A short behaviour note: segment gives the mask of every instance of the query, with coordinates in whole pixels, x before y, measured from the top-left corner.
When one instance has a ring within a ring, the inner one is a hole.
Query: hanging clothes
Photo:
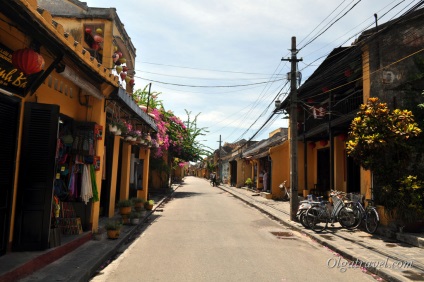
[[[76,188],[77,188],[76,179],[78,171],[78,169],[77,165],[73,165],[71,175],[69,181],[68,187],[70,194],[71,197],[75,199],[78,197],[78,192]]]
[[[89,165],[90,167],[91,182],[92,186],[92,191],[93,197],[92,201],[94,202],[99,201],[99,196],[96,181],[95,170],[94,165]]]
[[[81,190],[81,199],[87,204],[89,201],[93,196],[92,186],[90,172],[88,166],[89,165],[83,165],[82,177]]]

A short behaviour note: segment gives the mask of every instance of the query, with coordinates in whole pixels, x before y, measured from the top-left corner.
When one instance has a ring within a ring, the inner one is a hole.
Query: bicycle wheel
[[[320,232],[324,231],[327,227],[329,218],[327,212],[324,208],[320,207],[312,207],[307,210],[306,215],[305,214],[307,224],[312,230],[316,232]]]
[[[376,231],[379,225],[379,217],[377,212],[375,208],[371,207],[370,207],[366,209],[365,222],[365,226],[367,231],[372,234],[373,233]]]
[[[361,220],[360,211],[359,214],[355,213],[355,209],[353,209],[350,207],[345,206],[340,209],[340,210],[337,216],[337,219],[341,226],[348,229],[353,229],[359,226]]]

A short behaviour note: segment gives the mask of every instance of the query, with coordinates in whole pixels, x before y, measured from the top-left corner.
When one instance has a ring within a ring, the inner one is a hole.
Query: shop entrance
[[[9,232],[11,209],[12,191],[13,193],[15,166],[12,164],[16,163],[16,147],[17,143],[16,141],[17,137],[19,113],[19,100],[11,99],[0,95],[0,125],[2,129],[6,134],[2,134],[2,138],[0,138],[0,255],[5,254],[7,247]]]

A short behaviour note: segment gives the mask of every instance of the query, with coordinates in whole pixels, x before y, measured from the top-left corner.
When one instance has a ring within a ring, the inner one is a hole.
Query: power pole
[[[221,141],[222,143],[221,138],[221,134],[219,137],[219,143],[218,160],[218,168],[219,178],[221,182],[223,181],[222,177],[221,164]]]
[[[290,185],[291,194],[290,201],[290,216],[291,220],[296,221],[296,214],[298,207],[299,203],[298,196],[298,162],[297,153],[298,149],[297,142],[297,113],[297,62],[302,61],[302,59],[297,60],[296,37],[292,37],[291,58],[285,59],[283,58],[282,60],[291,62],[291,69],[290,78],[291,82],[290,103],[290,111],[289,113],[290,121]]]

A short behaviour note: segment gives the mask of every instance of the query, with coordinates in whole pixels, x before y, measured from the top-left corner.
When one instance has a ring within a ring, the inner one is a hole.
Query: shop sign
[[[12,61],[12,57],[13,51],[8,48],[0,43],[0,88],[4,89],[8,91],[23,97],[25,94],[27,86],[29,83],[28,78],[20,71],[13,66]]]

